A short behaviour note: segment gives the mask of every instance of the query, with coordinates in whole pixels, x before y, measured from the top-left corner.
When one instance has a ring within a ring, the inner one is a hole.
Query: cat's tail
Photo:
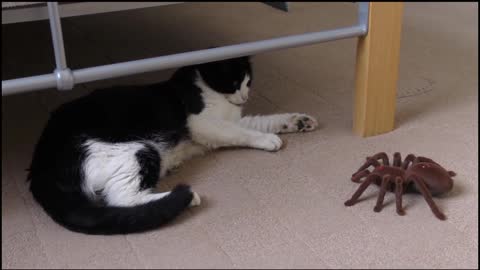
[[[73,231],[89,234],[106,235],[135,233],[142,232],[157,228],[171,221],[187,208],[195,198],[195,194],[191,191],[189,186],[181,184],[175,187],[168,195],[158,200],[149,202],[145,204],[128,207],[97,206],[82,194],[78,193],[68,198],[60,198],[66,195],[54,196],[65,193],[59,192],[53,196],[51,189],[47,198],[41,195],[46,193],[32,191],[35,198],[55,221]]]

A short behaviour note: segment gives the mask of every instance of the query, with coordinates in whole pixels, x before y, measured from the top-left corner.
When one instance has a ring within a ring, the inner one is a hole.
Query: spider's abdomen
[[[438,164],[432,163],[421,162],[413,165],[409,168],[407,172],[407,176],[413,175],[422,178],[425,184],[433,196],[448,192],[453,189],[453,180],[449,174],[447,170],[446,170]]]

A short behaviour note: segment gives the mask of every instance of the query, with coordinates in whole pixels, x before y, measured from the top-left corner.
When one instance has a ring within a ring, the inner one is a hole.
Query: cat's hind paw
[[[195,192],[192,191],[193,196],[192,201],[191,201],[189,206],[191,207],[198,206],[201,204],[201,200],[199,195]]]

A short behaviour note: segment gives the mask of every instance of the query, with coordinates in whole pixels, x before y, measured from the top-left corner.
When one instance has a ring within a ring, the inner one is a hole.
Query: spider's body
[[[409,179],[412,175],[422,178],[432,196],[440,195],[448,192],[452,190],[453,186],[453,181],[452,177],[456,174],[454,172],[445,170],[444,168],[439,165],[435,163],[419,162],[421,163],[414,164],[406,170],[406,174],[405,179]],[[422,192],[419,189],[418,192]]]
[[[374,183],[379,186],[381,186],[382,180],[384,176],[389,176],[393,179],[397,178],[395,177],[401,177],[399,178],[405,179],[406,171],[398,167],[387,165],[381,165],[377,167],[369,174],[376,176],[374,180]],[[386,188],[388,192],[389,191],[394,192],[395,190],[395,182],[393,181],[389,181]],[[404,183],[404,192],[413,191],[412,187],[411,182],[409,183]]]
[[[400,216],[406,214],[402,208],[402,194],[406,192],[419,192],[424,196],[432,211],[439,219],[443,220],[447,217],[438,209],[431,196],[439,195],[450,191],[453,187],[453,181],[452,177],[456,174],[452,171],[448,171],[432,160],[424,157],[416,157],[410,153],[402,163],[400,153],[394,153],[393,165],[390,165],[387,154],[382,152],[377,154],[372,157],[367,157],[367,161],[360,168],[357,172],[352,175],[352,182],[362,183],[350,200],[344,202],[347,207],[355,204],[360,196],[372,182],[380,186],[380,191],[374,211],[379,212],[382,208],[384,198],[386,191],[396,192],[396,200],[397,212]],[[371,173],[367,168],[371,166],[375,167]],[[359,180],[364,177],[367,178],[362,182]],[[377,160],[382,159],[382,164]]]

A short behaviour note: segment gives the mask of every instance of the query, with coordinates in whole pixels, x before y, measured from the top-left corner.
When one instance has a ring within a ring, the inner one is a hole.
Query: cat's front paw
[[[302,132],[312,131],[318,127],[318,123],[316,119],[313,117],[305,114],[295,113],[288,118],[286,123],[282,126],[280,133]]]
[[[260,137],[256,139],[253,146],[257,148],[269,151],[277,151],[281,148],[282,144],[283,144],[281,138],[274,134],[265,134]]]

